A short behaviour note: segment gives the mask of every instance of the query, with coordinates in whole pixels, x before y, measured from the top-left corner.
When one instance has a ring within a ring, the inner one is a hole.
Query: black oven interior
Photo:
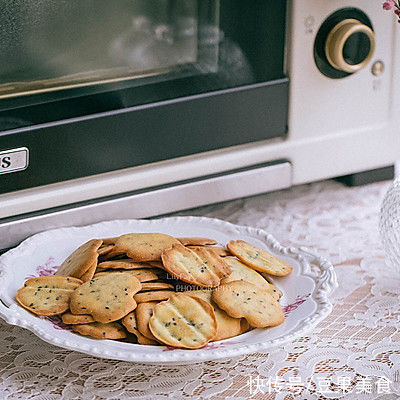
[[[30,166],[24,171],[0,176],[2,193],[221,148],[286,135],[288,84],[285,72],[285,34],[286,14],[285,3],[271,0],[255,0],[249,4],[240,0],[99,0],[78,1],[22,0],[17,3],[12,0],[5,0],[0,3],[0,51],[2,55],[0,63],[0,151],[21,147],[29,148]]]

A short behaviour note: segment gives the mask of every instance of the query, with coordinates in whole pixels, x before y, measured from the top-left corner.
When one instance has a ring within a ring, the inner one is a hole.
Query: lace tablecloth
[[[0,399],[38,399],[42,400],[69,399],[203,399],[330,399],[334,398],[363,399],[396,399],[400,397],[400,276],[391,271],[386,265],[377,229],[379,205],[388,186],[388,182],[357,188],[347,188],[336,182],[323,182],[297,187],[287,190],[180,213],[180,215],[199,215],[219,218],[238,224],[259,227],[271,232],[283,245],[307,247],[332,261],[338,276],[339,287],[333,295],[334,308],[332,314],[307,335],[268,353],[259,353],[228,360],[176,367],[161,367],[98,359],[82,354],[63,350],[45,343],[26,330],[8,325],[0,320]]]

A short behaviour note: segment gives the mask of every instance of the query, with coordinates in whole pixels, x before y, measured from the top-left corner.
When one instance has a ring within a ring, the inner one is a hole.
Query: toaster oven
[[[58,226],[81,225],[107,219],[146,217],[285,188],[303,183],[373,170],[386,176],[399,155],[398,123],[399,93],[393,90],[400,74],[399,29],[375,2],[360,0],[302,0],[290,1],[256,0],[250,3],[237,0],[169,0],[61,1],[3,0],[0,5],[0,49],[2,56],[0,70],[0,248],[11,247],[32,233]]]

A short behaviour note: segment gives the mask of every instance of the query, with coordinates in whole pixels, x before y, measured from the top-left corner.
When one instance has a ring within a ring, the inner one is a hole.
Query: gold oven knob
[[[365,67],[372,58],[375,48],[375,34],[371,28],[356,19],[345,19],[336,25],[329,33],[325,45],[325,51],[326,57],[331,66],[338,70],[349,73],[354,73]]]

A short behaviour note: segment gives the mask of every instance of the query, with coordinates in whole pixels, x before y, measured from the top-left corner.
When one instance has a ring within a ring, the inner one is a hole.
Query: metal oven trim
[[[45,230],[65,226],[81,226],[105,220],[137,218],[143,218],[170,213],[176,211],[263,193],[290,187],[292,182],[292,166],[287,160],[272,162],[199,178],[122,194],[105,198],[8,218],[0,219],[0,248],[5,249],[16,245],[30,235]]]

